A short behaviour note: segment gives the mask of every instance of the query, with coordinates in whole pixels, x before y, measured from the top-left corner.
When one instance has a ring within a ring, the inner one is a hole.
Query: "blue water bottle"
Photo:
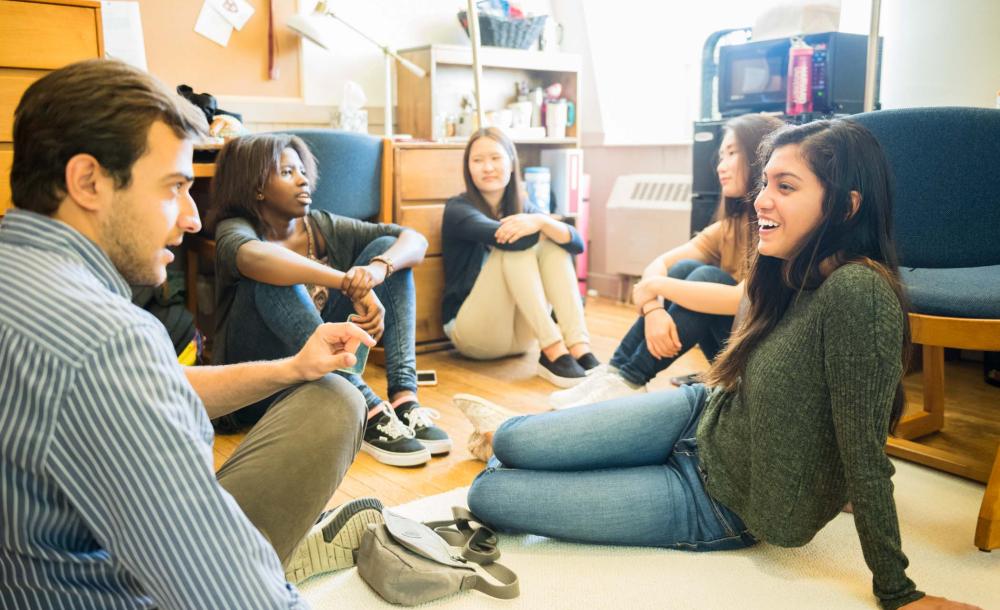
[[[536,166],[524,168],[524,178],[528,199],[538,210],[547,213],[551,213],[551,196],[550,185],[551,179],[549,167]]]

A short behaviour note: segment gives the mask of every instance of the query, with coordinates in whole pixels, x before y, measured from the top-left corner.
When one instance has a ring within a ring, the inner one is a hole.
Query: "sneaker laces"
[[[390,440],[395,440],[401,437],[410,438],[414,438],[415,434],[414,431],[400,420],[392,408],[383,403],[382,406],[383,414],[388,417],[388,422],[384,421],[376,423],[376,428],[388,436]]]
[[[431,427],[435,425],[433,421],[441,418],[441,414],[436,410],[428,407],[418,406],[409,410],[406,414],[406,418],[408,421],[408,428],[415,433],[417,427]]]

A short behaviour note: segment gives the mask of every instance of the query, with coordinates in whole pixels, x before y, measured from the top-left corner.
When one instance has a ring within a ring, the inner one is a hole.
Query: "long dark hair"
[[[258,197],[271,177],[277,172],[282,152],[287,148],[294,149],[301,159],[311,186],[314,190],[318,179],[315,159],[305,142],[300,137],[289,134],[267,134],[246,135],[228,141],[217,156],[214,175],[211,185],[212,209],[208,216],[207,224],[211,231],[221,222],[229,218],[240,217],[249,221],[258,235],[266,236],[268,228],[260,213],[260,201]]]
[[[726,240],[736,244],[741,244],[746,248],[745,257],[749,260],[756,243],[756,216],[753,206],[753,195],[757,177],[762,174],[764,161],[758,153],[760,146],[767,136],[785,124],[782,120],[772,115],[756,114],[748,114],[731,119],[724,125],[724,133],[732,133],[740,153],[743,164],[743,175],[746,182],[746,194],[741,197],[728,197],[721,195],[713,220],[721,222]]]
[[[519,161],[514,143],[503,131],[493,127],[488,127],[477,131],[471,136],[465,148],[463,159],[463,175],[466,191],[464,196],[484,214],[497,219],[523,212],[523,188],[520,173]],[[510,179],[504,191],[497,215],[474,184],[469,167],[470,152],[474,142],[483,137],[487,137],[499,143],[503,149],[511,159],[512,171]]]
[[[779,323],[799,292],[818,287],[831,270],[852,262],[865,264],[881,274],[896,294],[903,312],[904,336],[902,349],[904,371],[908,362],[911,344],[906,315],[906,302],[898,275],[898,265],[892,238],[892,186],[886,159],[879,143],[871,133],[858,123],[844,120],[832,120],[782,128],[767,138],[761,148],[761,168],[777,148],[798,144],[800,153],[823,186],[822,215],[819,224],[803,241],[788,260],[757,254],[753,256],[746,285],[749,311],[738,323],[725,349],[714,362],[708,374],[708,383],[734,390],[744,373],[750,356],[756,347]],[[892,430],[901,415],[905,400],[901,381],[896,393],[890,421]],[[854,212],[851,191],[861,194],[861,203]]]

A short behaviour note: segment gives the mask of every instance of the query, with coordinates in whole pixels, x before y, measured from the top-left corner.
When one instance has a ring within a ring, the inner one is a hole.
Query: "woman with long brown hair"
[[[893,467],[883,447],[902,406],[901,379],[909,346],[907,321],[892,240],[892,199],[886,159],[877,140],[865,128],[848,119],[782,128],[766,142],[762,155],[766,162],[755,201],[759,241],[747,278],[748,311],[708,374],[706,382],[658,393],[631,396],[568,410],[507,419],[491,434],[494,456],[469,490],[468,505],[485,522],[502,529],[594,543],[654,546],[688,550],[736,549],[761,541],[785,547],[805,546],[850,501],[864,559],[873,574],[873,591],[883,609],[966,608],[970,606],[924,595],[907,576],[891,482]],[[506,412],[483,399],[459,395],[455,404],[481,422],[502,420]]]
[[[599,365],[591,350],[571,255],[583,252],[583,241],[574,228],[527,203],[521,183],[517,153],[511,140],[496,127],[476,131],[466,146],[463,163],[466,192],[446,202],[442,230],[442,245],[446,282],[442,308],[445,331],[460,353],[474,359],[492,359],[525,352],[537,342],[541,348],[537,374],[560,387],[569,387],[585,379],[587,370]],[[554,311],[557,322],[553,320],[549,311]]]
[[[647,391],[646,384],[696,344],[711,363],[730,335],[738,305],[744,293],[744,282],[751,250],[757,241],[751,192],[762,167],[756,151],[766,136],[785,123],[771,115],[753,114],[732,118],[725,125],[716,168],[721,186],[721,195],[715,221],[689,241],[662,254],[648,265],[632,294],[640,315],[618,346],[608,366],[596,371],[584,382],[571,389],[553,392],[549,404],[555,408],[568,408]]]

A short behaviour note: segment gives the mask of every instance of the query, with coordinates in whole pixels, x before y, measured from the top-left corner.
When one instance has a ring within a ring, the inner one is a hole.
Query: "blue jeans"
[[[355,310],[349,298],[335,290],[329,291],[330,298],[321,313],[317,310],[304,285],[278,286],[243,279],[238,285],[231,313],[226,351],[229,362],[239,362],[283,358],[296,354],[322,322],[343,322]],[[385,354],[389,396],[401,391],[416,391],[415,326],[415,289],[411,269],[399,269],[373,290],[385,308],[385,331],[382,338]],[[354,262],[355,266],[368,264],[373,257],[383,253],[395,243],[396,237],[382,236],[369,243]],[[236,415],[241,424],[252,424],[260,418],[271,404],[270,398],[240,410]],[[361,391],[369,408],[377,405],[383,401],[356,375],[337,372]]]
[[[494,457],[472,485],[468,497],[469,508],[485,522],[505,531],[529,533],[585,543],[665,547],[699,551],[741,548],[757,542],[739,517],[706,494],[704,470],[700,467],[695,432],[707,397],[705,386],[697,384],[663,392],[635,395],[571,409],[509,419],[494,433]]]
[[[708,314],[693,311],[671,303],[665,303],[668,307],[668,312],[674,320],[682,346],[676,357],[658,359],[649,352],[645,339],[644,318],[640,316],[623,339],[610,361],[610,365],[617,369],[623,378],[635,385],[645,385],[682,355],[696,345],[700,346],[703,353],[709,361],[713,360],[730,334],[734,318],[730,316]],[[668,272],[668,277],[690,281],[735,285],[737,281],[719,268],[689,258],[675,263]]]

